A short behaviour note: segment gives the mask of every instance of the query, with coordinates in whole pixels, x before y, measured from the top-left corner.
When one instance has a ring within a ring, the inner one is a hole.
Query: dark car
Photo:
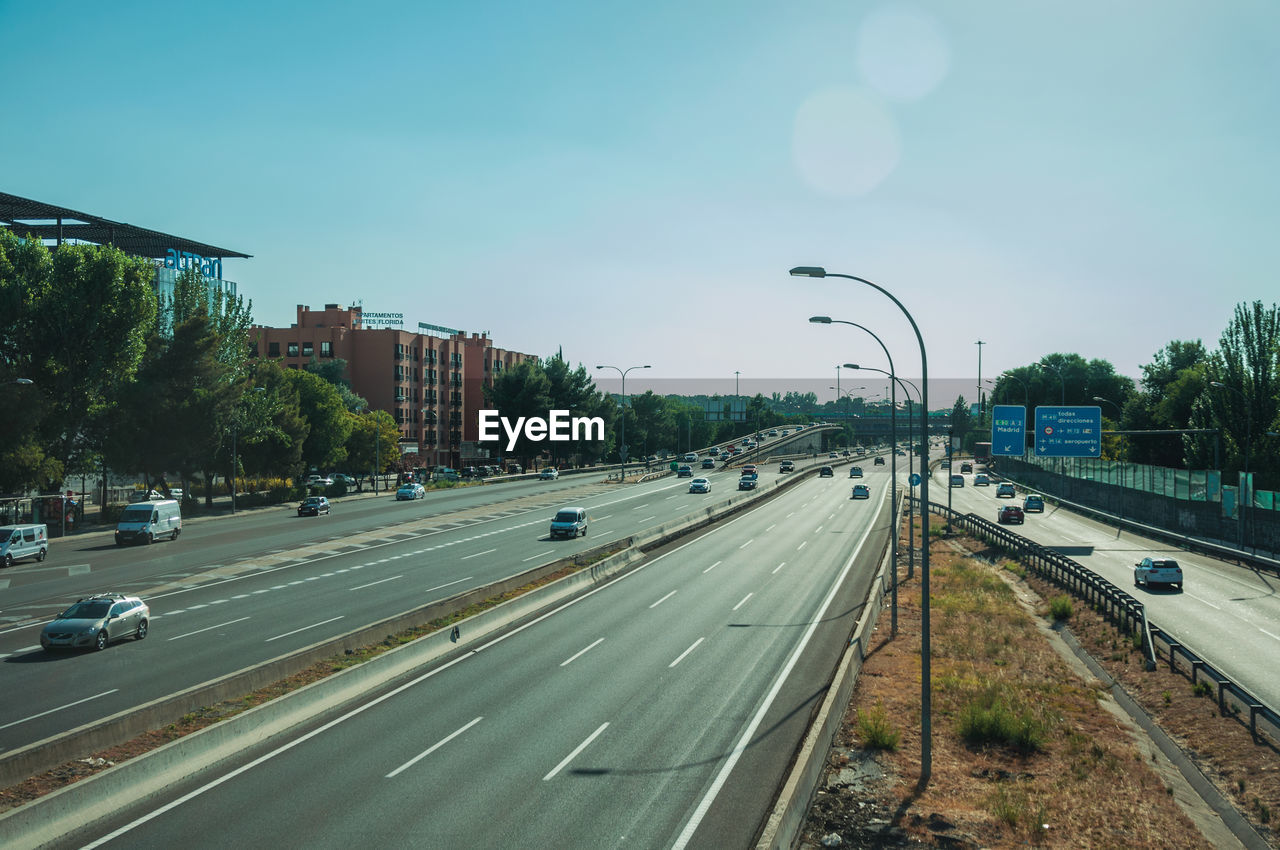
[[[757,476],[753,474],[751,475],[741,477],[738,483],[738,490],[751,490],[757,488]]]
[[[866,484],[858,484],[853,486],[851,499],[869,499],[870,496],[869,489]]]
[[[1042,497],[1037,495],[1029,495],[1024,498],[1023,508],[1024,512],[1044,512],[1044,502]]]
[[[309,496],[298,506],[298,516],[317,516],[321,513],[330,514],[330,504],[327,498],[322,496]]]
[[[834,471],[832,467],[828,466],[823,466],[820,470],[819,477],[834,477]]]
[[[998,523],[1005,524],[1023,524],[1024,520],[1024,515],[1022,509],[1015,505],[1011,505],[1007,504],[1002,506],[998,509],[997,516]]]
[[[849,478],[859,478],[863,477],[863,472],[861,466],[851,466],[849,472]]]
[[[794,462],[790,460],[785,460],[780,462],[779,471],[781,473],[794,471]]]
[[[693,477],[693,471],[691,466],[686,464],[678,466],[677,475],[679,477]]]
[[[715,469],[715,459],[710,457],[709,457],[702,460],[701,467],[705,469]]]
[[[965,480],[963,475],[958,474],[950,475],[950,487],[965,487]]]
[[[873,463],[875,465],[885,465],[885,459],[881,456],[876,456]]]
[[[968,462],[962,462],[960,469],[961,473],[972,473],[973,471],[972,463]]]

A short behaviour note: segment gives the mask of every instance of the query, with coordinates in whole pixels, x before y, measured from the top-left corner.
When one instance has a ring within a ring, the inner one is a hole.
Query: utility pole
[[[979,402],[979,426],[981,427],[983,423],[985,415],[985,405],[983,396],[982,377],[981,367],[982,363],[982,346],[986,344],[983,340],[979,340],[975,343],[978,347],[978,383],[977,383]]]

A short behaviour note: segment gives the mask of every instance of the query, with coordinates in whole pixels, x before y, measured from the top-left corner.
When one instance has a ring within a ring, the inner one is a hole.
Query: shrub
[[[883,706],[877,706],[872,709],[858,712],[858,729],[863,742],[868,748],[883,750],[896,750],[900,739],[900,733],[892,727],[888,720]]]
[[[126,505],[117,503],[115,504],[106,504],[102,506],[100,514],[101,520],[104,524],[109,524],[114,525],[119,522],[119,518]]]
[[[1207,682],[1203,681],[1197,681],[1192,688],[1192,694],[1197,697],[1203,697],[1212,695],[1213,690],[1211,685]]]
[[[1041,750],[1048,734],[1045,726],[1028,707],[1016,710],[996,686],[988,688],[965,705],[959,712],[959,733],[966,742],[975,745],[1000,744],[1025,752]]]
[[[1055,621],[1063,621],[1067,620],[1071,617],[1073,612],[1071,598],[1065,595],[1061,595],[1050,601],[1050,612]]]

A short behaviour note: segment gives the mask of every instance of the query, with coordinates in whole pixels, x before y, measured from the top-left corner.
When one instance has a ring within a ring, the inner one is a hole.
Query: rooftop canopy
[[[157,259],[165,259],[170,249],[210,258],[249,258],[250,255],[69,209],[0,192],[0,226],[11,230],[20,236],[30,235],[59,244],[70,241],[112,245],[132,255]]]

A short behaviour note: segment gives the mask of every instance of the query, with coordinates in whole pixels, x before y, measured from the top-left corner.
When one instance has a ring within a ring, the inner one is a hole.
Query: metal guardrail
[[[1149,670],[1153,670],[1161,656],[1166,657],[1170,672],[1180,672],[1187,675],[1194,688],[1201,680],[1216,687],[1216,697],[1220,714],[1241,718],[1243,712],[1248,711],[1250,732],[1256,738],[1264,730],[1275,744],[1280,746],[1280,713],[1263,702],[1169,633],[1148,621],[1143,603],[1087,568],[1064,555],[973,514],[961,514],[942,505],[930,502],[930,512],[939,515],[976,537],[986,540],[1015,555],[1025,565],[1041,576],[1085,600],[1111,622],[1132,634],[1136,629],[1142,632],[1144,656]],[[920,500],[912,496],[911,502],[918,506]]]

